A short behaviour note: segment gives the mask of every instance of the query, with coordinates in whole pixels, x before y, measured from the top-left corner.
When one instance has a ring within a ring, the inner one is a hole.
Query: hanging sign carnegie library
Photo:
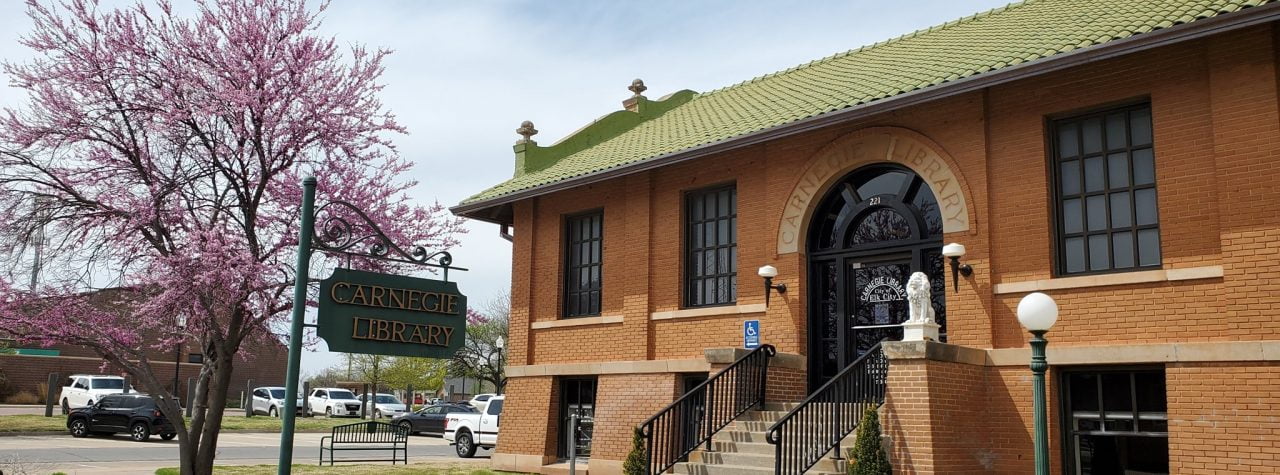
[[[449,358],[462,346],[465,336],[466,297],[458,291],[456,283],[452,282],[339,268],[320,284],[317,332],[327,342],[330,351],[403,356]]]

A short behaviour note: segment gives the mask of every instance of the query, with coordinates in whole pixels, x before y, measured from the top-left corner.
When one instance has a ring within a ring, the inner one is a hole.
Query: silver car
[[[392,394],[379,393],[375,395],[369,395],[374,403],[372,408],[368,408],[368,404],[366,403],[366,410],[373,415],[374,418],[393,418],[404,414],[407,410],[407,406]],[[366,395],[361,394],[358,398],[363,402]]]

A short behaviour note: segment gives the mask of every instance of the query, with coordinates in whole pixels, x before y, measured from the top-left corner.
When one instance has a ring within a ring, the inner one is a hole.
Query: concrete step
[[[765,432],[776,422],[772,421],[748,420],[738,419],[726,425],[725,430],[750,431]],[[788,430],[792,431],[803,430],[820,430],[832,425],[835,423],[817,422],[793,422],[788,424]]]
[[[671,472],[678,474],[701,475],[774,475],[774,468],[771,466],[765,468],[750,466],[718,465],[711,465],[699,463],[678,463],[672,467]],[[806,472],[807,475],[845,475],[845,471],[833,471],[812,469]]]
[[[731,441],[713,440],[712,447],[714,452],[743,453],[772,454],[775,453],[775,446],[767,443],[759,443]]]
[[[784,403],[776,402],[766,402],[763,406],[764,411],[776,411],[787,412],[793,409],[800,404],[797,402],[788,402]]]
[[[765,435],[762,431],[752,431],[738,430],[727,427],[725,429],[715,434],[712,438],[713,441],[736,442],[742,442],[768,444]]]
[[[752,410],[745,413],[736,420],[762,421],[771,423],[775,422],[788,413],[787,411],[756,411]]]
[[[692,452],[687,461],[692,464],[741,466],[771,469],[775,466],[775,454],[716,452],[706,452],[700,450]],[[814,464],[811,470],[837,472],[844,468],[843,461],[838,462],[828,457],[824,457]]]

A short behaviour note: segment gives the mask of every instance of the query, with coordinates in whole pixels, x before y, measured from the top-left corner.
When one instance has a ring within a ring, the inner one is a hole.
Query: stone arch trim
[[[859,130],[838,138],[817,152],[800,175],[785,203],[778,231],[777,251],[779,255],[802,251],[813,209],[835,182],[857,168],[876,163],[896,163],[907,167],[922,177],[937,198],[942,216],[944,233],[969,231],[976,219],[969,194],[969,189],[953,159],[938,145],[920,133],[902,127],[872,127]]]

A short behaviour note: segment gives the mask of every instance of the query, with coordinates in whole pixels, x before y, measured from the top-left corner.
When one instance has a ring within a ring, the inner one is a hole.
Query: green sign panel
[[[340,268],[320,283],[317,334],[326,341],[330,350],[340,352],[439,358],[450,358],[462,346],[465,336],[466,297],[457,290],[457,283]]]

